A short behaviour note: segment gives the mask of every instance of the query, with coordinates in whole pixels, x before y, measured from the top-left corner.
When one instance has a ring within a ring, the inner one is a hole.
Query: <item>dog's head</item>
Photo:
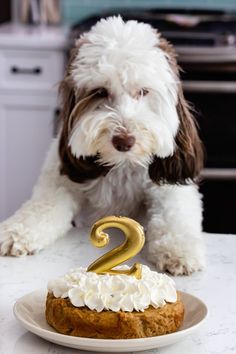
[[[186,183],[197,176],[201,167],[202,157],[201,143],[198,137],[194,122],[182,92],[174,50],[168,42],[162,38],[150,25],[133,21],[124,22],[120,17],[112,17],[100,21],[78,40],[73,50],[66,74],[60,88],[62,96],[62,127],[60,141],[61,172],[68,175],[70,179],[80,183],[106,174],[111,168],[116,167],[128,161],[132,164],[142,165],[148,168],[151,179],[157,183]]]

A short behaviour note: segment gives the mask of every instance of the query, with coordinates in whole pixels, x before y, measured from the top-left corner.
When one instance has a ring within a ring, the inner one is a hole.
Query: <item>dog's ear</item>
[[[99,164],[99,155],[94,156],[76,157],[72,154],[71,149],[69,145],[69,141],[74,119],[78,120],[80,115],[88,105],[91,97],[77,97],[75,93],[74,84],[71,76],[71,72],[73,61],[78,52],[78,47],[73,49],[71,53],[70,59],[65,76],[59,87],[59,93],[61,97],[61,108],[60,115],[61,127],[59,141],[59,154],[61,163],[60,168],[60,173],[69,177],[73,182],[82,183],[88,180],[94,179],[107,174],[110,168]]]
[[[97,178],[101,176],[105,176],[109,172],[110,168],[102,165],[98,163],[99,155],[82,157],[77,158],[73,156],[71,152],[70,147],[64,148],[64,144],[60,142],[60,148],[61,164],[60,173],[68,176],[71,181],[78,183],[83,183],[89,180]]]
[[[176,108],[179,119],[179,128],[175,140],[175,150],[172,156],[161,158],[154,156],[152,162],[149,166],[149,175],[153,182],[160,184],[166,183],[169,184],[187,184],[196,180],[203,166],[203,151],[202,144],[197,131],[196,125],[189,106],[184,97],[181,85],[179,83],[178,94],[178,99]],[[160,48],[166,52],[169,63],[175,75],[179,76],[179,72],[176,60],[176,55],[171,45],[166,40],[161,39],[160,44]]]

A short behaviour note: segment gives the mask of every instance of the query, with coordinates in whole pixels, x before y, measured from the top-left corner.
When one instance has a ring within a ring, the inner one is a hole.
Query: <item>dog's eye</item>
[[[96,95],[97,97],[106,98],[109,96],[108,90],[105,88],[100,88],[96,90]]]
[[[137,97],[139,97],[137,98],[145,96],[149,93],[148,89],[144,88],[142,88],[142,89],[138,91]]]
[[[149,93],[148,89],[144,88],[140,90],[140,95],[145,96]]]

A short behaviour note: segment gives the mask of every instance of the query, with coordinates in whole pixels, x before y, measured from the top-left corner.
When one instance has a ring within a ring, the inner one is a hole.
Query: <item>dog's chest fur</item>
[[[112,169],[105,177],[101,177],[95,180],[85,183],[80,187],[83,192],[84,198],[84,203],[82,209],[86,212],[86,218],[91,222],[106,215],[116,215],[131,216],[136,214],[144,198],[145,187],[149,181],[147,170],[142,167],[134,167],[129,165],[125,165],[121,167]]]

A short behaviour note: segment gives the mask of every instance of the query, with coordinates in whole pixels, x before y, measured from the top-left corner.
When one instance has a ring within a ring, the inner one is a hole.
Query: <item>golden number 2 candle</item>
[[[117,228],[123,231],[125,236],[125,240],[120,246],[116,247],[102,256],[96,260],[88,267],[87,271],[92,271],[101,274],[107,273],[112,274],[123,274],[132,275],[139,279],[141,278],[141,266],[139,263],[135,263],[129,270],[114,270],[113,268],[122,263],[130,259],[140,252],[144,244],[145,240],[144,232],[143,228],[139,223],[132,219],[125,217],[108,216],[101,219],[94,224],[91,230],[90,239],[93,245],[100,248],[106,246],[109,242],[109,235],[103,231],[108,228]]]

